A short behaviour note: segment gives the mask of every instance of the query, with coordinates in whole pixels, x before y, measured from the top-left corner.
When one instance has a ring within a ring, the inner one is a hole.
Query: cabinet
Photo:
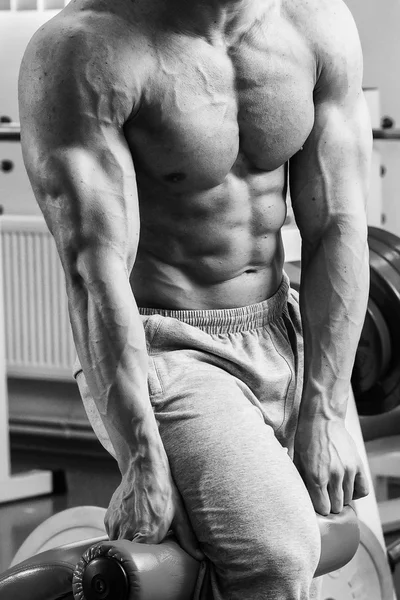
[[[386,172],[386,166],[381,165],[382,157],[393,156],[389,148],[383,146],[382,142],[386,141],[389,142],[400,141],[400,129],[376,129],[373,131],[374,137],[374,144],[371,174],[371,178],[370,201],[368,207],[369,224],[384,228],[400,235],[400,210],[397,202],[391,201],[391,197],[382,199],[382,194],[385,194],[386,186],[379,181]],[[374,200],[380,196],[379,201]],[[382,215],[377,215],[379,211]]]

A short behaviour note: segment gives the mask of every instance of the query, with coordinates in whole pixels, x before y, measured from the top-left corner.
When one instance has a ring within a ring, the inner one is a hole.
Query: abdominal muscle
[[[286,215],[286,170],[282,167],[273,173],[260,173],[238,178],[233,172],[228,175],[224,183],[210,190],[194,193],[173,193],[166,198],[154,185],[151,190],[139,189],[141,220],[141,234],[137,257],[131,276],[132,290],[139,307],[186,310],[236,308],[264,301],[276,292],[281,282],[284,258],[281,231]]]

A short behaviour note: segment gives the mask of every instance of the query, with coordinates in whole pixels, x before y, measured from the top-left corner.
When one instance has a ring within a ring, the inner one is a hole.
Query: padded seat
[[[110,541],[105,537],[85,540],[42,552],[15,565],[0,575],[0,600],[190,600],[200,567],[199,563],[182,550],[172,536],[167,537],[160,545],[140,544],[126,540]],[[352,507],[348,506],[339,515],[317,516],[321,534],[321,557],[315,576],[319,576],[340,568],[349,562],[356,552],[359,542],[359,530],[357,517]]]

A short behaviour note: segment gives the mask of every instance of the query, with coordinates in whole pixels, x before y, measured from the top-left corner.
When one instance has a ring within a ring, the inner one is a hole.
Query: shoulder
[[[316,70],[316,91],[328,90],[340,92],[342,87],[352,83],[360,88],[362,78],[363,64],[362,51],[357,28],[351,13],[343,0],[287,0],[287,9],[291,19],[296,28],[310,46],[315,58]]]
[[[122,51],[126,45],[126,40],[128,36],[128,24],[123,24],[117,16],[109,13],[101,13],[90,11],[79,13],[66,13],[61,12],[38,29],[28,44],[25,54],[24,59],[38,59],[43,64],[49,65],[60,60],[64,61],[68,59],[81,57],[82,62],[90,58],[91,62],[99,62],[106,57],[108,61],[103,61],[103,67],[110,63],[113,51],[118,50]]]
[[[115,94],[124,95],[131,100],[133,95],[137,94],[140,83],[142,64],[141,58],[143,43],[134,25],[111,13],[88,12],[84,14],[62,13],[47,22],[37,31],[28,44],[21,64],[19,81],[20,95],[29,90],[38,97],[50,94],[89,94],[105,96]]]

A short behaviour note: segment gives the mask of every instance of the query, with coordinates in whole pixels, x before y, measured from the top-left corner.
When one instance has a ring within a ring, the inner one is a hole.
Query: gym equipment
[[[382,229],[368,227],[368,242],[370,250],[370,292],[365,320],[356,354],[352,376],[352,385],[359,415],[375,415],[390,411],[400,404],[400,238]],[[284,266],[289,277],[293,288],[299,290],[301,269],[300,262],[292,262]]]
[[[55,514],[42,523],[29,535],[20,547],[13,559],[11,566],[18,564],[33,556],[54,548],[79,541],[98,537],[104,540],[105,534],[104,520],[106,512],[104,508],[93,506],[82,506],[80,507],[74,507]]]
[[[342,568],[326,575],[323,580],[321,600],[394,600],[394,589],[390,564],[393,571],[395,565],[400,559],[400,543],[396,542],[389,548],[386,555],[376,537],[365,523],[360,522],[360,545],[354,557]]]
[[[386,374],[391,358],[391,354],[392,348],[390,334],[389,330],[381,312],[371,297],[368,300],[367,312],[357,351],[356,357],[353,369],[352,380],[353,389],[358,399],[364,393],[368,392],[382,376]]]
[[[368,457],[368,461],[373,482],[373,487],[378,500],[378,506],[380,519],[382,527],[384,533],[397,532],[400,530],[400,498],[396,495],[390,493],[390,486],[391,480],[400,480],[400,434],[382,437],[378,437],[372,440],[368,441],[365,445]]]
[[[172,536],[168,536],[163,543],[156,545],[139,544],[125,540],[108,541],[103,527],[99,532],[99,519],[104,518],[105,510],[97,507],[80,507],[61,512],[47,520],[35,530],[19,550],[10,568],[0,576],[0,600],[187,600],[191,598],[201,564],[181,549]],[[321,559],[315,575],[319,576],[345,565],[355,555],[359,542],[359,522],[352,507],[347,507],[340,515],[317,516],[321,534]],[[63,538],[69,542],[59,547],[53,547]],[[87,538],[88,531],[97,535],[95,539]],[[34,556],[26,557],[27,551],[32,551]],[[23,562],[16,561],[22,558]]]
[[[105,509],[97,507],[76,507],[55,515],[40,525],[23,544],[13,561],[13,567],[0,576],[0,600],[100,600],[190,600],[199,570],[199,564],[182,550],[170,534],[160,545],[147,545],[123,540],[110,542],[105,534],[103,522]],[[358,597],[367,600],[394,600],[391,571],[400,558],[400,543],[396,542],[388,549],[389,561],[377,538],[365,524],[357,521],[353,509],[348,506],[340,516],[318,517],[321,532],[322,550],[320,562],[316,576],[324,575],[321,600],[353,600]],[[29,557],[25,554],[30,550],[34,555]],[[55,548],[62,540],[64,545]],[[90,533],[97,538],[87,538]],[[212,600],[205,594],[205,600]]]
[[[400,404],[400,239],[388,232],[374,227],[369,227],[368,241],[370,252],[370,300],[353,371],[352,382],[359,414],[364,415],[372,415],[389,411]]]

